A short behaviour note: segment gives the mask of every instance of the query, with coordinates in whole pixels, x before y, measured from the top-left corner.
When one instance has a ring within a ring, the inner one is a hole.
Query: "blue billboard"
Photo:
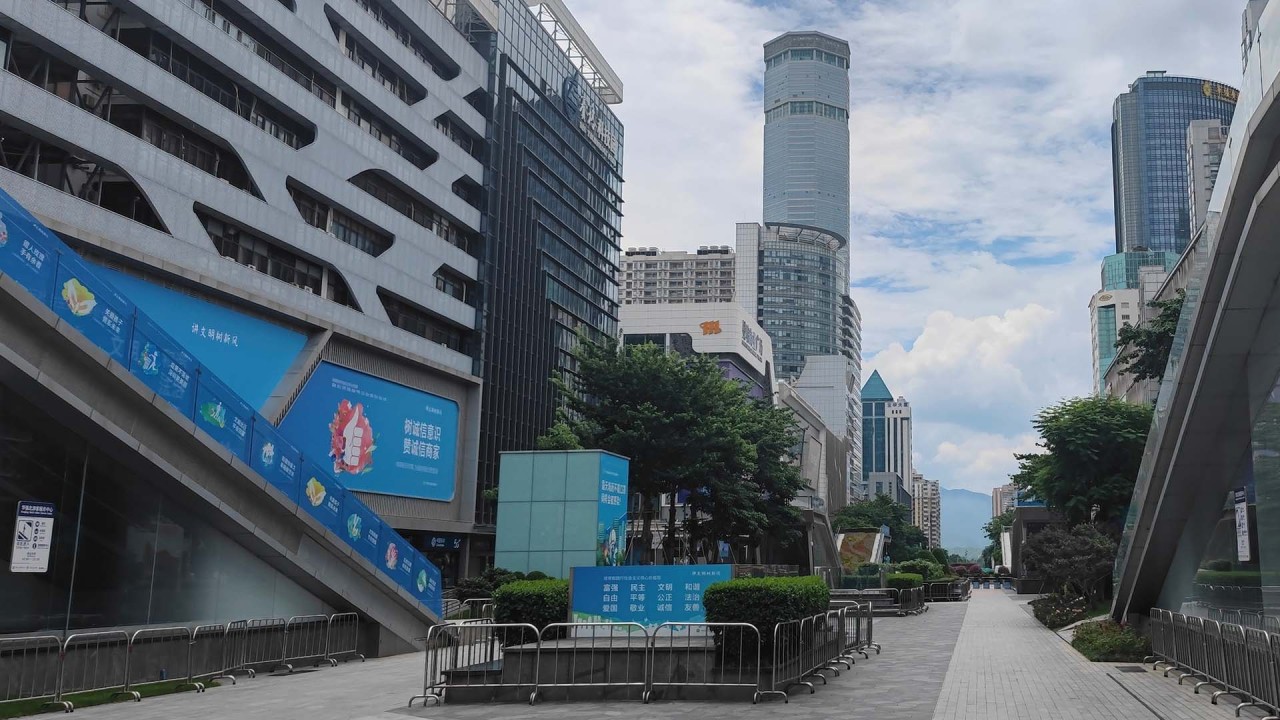
[[[344,488],[313,462],[304,458],[301,476],[302,484],[298,503],[325,527],[329,529],[340,537],[346,537],[346,523],[343,515],[344,499],[347,493]]]
[[[365,558],[376,566],[380,566],[380,557],[385,541],[383,534],[384,525],[380,518],[352,493],[347,493],[343,504],[343,518],[345,529],[343,536],[349,544]]]
[[[212,375],[201,374],[196,392],[196,410],[194,418],[196,425],[208,433],[222,445],[232,450],[236,456],[247,463],[251,462],[249,451],[250,443],[250,429],[254,414],[252,408]]]
[[[715,583],[730,580],[732,576],[732,565],[577,567],[572,570],[571,604],[573,622],[632,622],[650,628],[666,623],[692,623],[705,621],[705,610],[702,603],[704,589]]]
[[[323,361],[316,369],[280,426],[281,433],[300,447],[305,456],[317,461],[325,457],[334,475],[349,489],[447,502],[454,498],[459,408],[453,401]]]
[[[55,278],[55,289],[59,296],[51,302],[55,313],[95,344],[124,365],[128,362],[133,322],[134,308],[127,298],[120,294],[108,283],[98,278],[95,271],[72,252],[64,251],[60,255]]]
[[[193,414],[198,367],[197,361],[144,315],[138,314],[135,318],[135,326],[129,362],[130,371],[145,383],[150,389],[182,411],[188,418]]]
[[[299,488],[300,490],[301,453],[281,436],[276,429],[267,422],[260,421],[253,424],[250,466],[275,487],[295,502],[300,502]]]
[[[51,297],[58,250],[63,244],[55,238],[23,208],[4,192],[0,190],[0,272],[11,277],[47,305]]]
[[[307,341],[304,334],[110,269],[95,267],[94,272],[110,282],[145,314],[256,410],[262,408]]]
[[[597,566],[616,566],[624,564],[626,551],[626,531],[627,499],[629,480],[629,463],[627,459],[602,452],[600,456],[600,487],[597,514]]]

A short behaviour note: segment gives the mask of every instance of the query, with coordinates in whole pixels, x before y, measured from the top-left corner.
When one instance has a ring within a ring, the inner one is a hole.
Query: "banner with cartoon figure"
[[[300,493],[301,452],[288,442],[266,421],[254,422],[250,465],[269,482],[288,497],[296,502],[301,502]]]
[[[597,566],[618,566],[625,563],[626,549],[626,537],[627,497],[629,481],[629,461],[624,458],[602,452],[600,456],[600,489],[597,516]]]
[[[459,408],[453,401],[323,361],[317,368],[281,424],[281,432],[300,447],[305,456],[318,462],[325,457],[333,474],[349,489],[447,502],[454,498]]]
[[[385,543],[383,532],[384,525],[380,518],[352,493],[347,493],[344,499],[343,514],[345,531],[343,536],[349,544],[376,567],[380,565],[380,554]]]
[[[136,319],[129,364],[132,374],[141,380],[152,390],[178,408],[188,417],[193,413],[198,364],[193,357],[174,342],[148,318],[139,314]]]
[[[315,463],[304,457],[301,476],[302,485],[298,504],[306,509],[311,515],[340,537],[346,537],[346,527],[342,513],[345,490]]]
[[[58,296],[52,303],[53,310],[64,320],[121,363],[127,363],[134,312],[133,304],[106,282],[102,280],[76,255],[68,251],[60,254],[56,278],[56,289]]]
[[[249,430],[254,414],[252,408],[212,375],[201,375],[197,387],[195,421],[197,426],[208,433],[221,444],[230,449],[242,460],[250,463],[249,448]]]

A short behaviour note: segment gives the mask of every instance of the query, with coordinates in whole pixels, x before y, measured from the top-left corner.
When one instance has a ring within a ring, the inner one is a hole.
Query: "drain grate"
[[[1142,666],[1118,666],[1114,669],[1120,672],[1131,673],[1142,673],[1146,672],[1146,668]]]

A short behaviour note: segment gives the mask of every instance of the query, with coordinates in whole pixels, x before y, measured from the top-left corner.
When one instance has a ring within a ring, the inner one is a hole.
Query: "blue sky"
[[[1136,77],[1153,68],[1238,84],[1241,1],[1225,0],[757,0],[568,0],[570,7],[625,83],[625,102],[616,108],[626,127],[624,244],[687,250],[705,244],[733,244],[734,222],[760,220],[763,110],[760,105],[763,42],[790,29],[818,29],[851,41],[852,293],[863,315],[864,378],[878,368],[891,390],[914,404],[916,466],[944,485],[988,492],[1014,469],[1013,453],[1035,448],[1029,420],[1040,407],[1090,391],[1089,296],[1097,289],[1100,259],[1114,250],[1109,133],[1112,100]]]

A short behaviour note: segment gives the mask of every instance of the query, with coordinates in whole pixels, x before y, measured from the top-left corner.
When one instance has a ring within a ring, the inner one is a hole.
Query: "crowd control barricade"
[[[92,691],[113,691],[110,696],[129,695],[140,702],[141,696],[135,691],[128,690],[129,634],[123,631],[76,633],[68,636],[63,644],[60,660],[58,687],[54,703],[62,703],[69,708],[73,706],[64,699],[69,694]]]
[[[793,620],[776,624],[773,633],[772,657],[769,688],[761,696],[781,695],[785,702],[792,687],[806,686],[811,694],[816,691],[813,685],[805,679],[807,669],[804,665],[804,647],[802,641],[805,620]]]
[[[1179,646],[1178,654],[1181,662],[1186,671],[1179,676],[1178,683],[1182,684],[1183,680],[1189,677],[1205,680],[1207,676],[1206,640],[1204,633],[1202,618],[1191,615],[1184,615],[1180,623],[1175,622],[1175,640]]]
[[[245,620],[240,635],[242,644],[241,651],[241,663],[237,669],[247,671],[252,678],[258,669],[274,670],[284,665],[285,641],[288,626],[286,620],[281,618]]]
[[[1168,677],[1172,671],[1178,673],[1179,683],[1183,677],[1191,675],[1195,672],[1191,663],[1190,652],[1190,642],[1186,619],[1186,616],[1181,613],[1170,613],[1169,633],[1172,639],[1172,664],[1164,670],[1164,676]]]
[[[1153,664],[1153,669],[1159,669],[1159,665],[1172,663],[1172,648],[1166,646],[1167,636],[1164,629],[1166,621],[1165,611],[1154,607],[1149,610],[1149,619],[1148,630],[1152,653],[1143,660],[1144,664],[1149,662]]]
[[[58,694],[58,681],[62,648],[62,640],[55,636],[33,636],[0,639],[0,709],[6,702],[46,698],[52,703]],[[71,708],[63,704],[64,711]]]
[[[342,658],[357,658],[361,661],[365,661],[365,656],[358,651],[359,637],[359,616],[355,613],[339,613],[328,618],[326,638],[326,658],[331,665],[336,667]]]
[[[1197,682],[1194,688],[1194,693],[1199,694],[1202,687],[1209,686],[1224,690],[1229,689],[1225,682],[1226,668],[1221,627],[1217,620],[1205,619],[1201,621],[1203,628],[1202,632],[1204,643],[1204,680]]]
[[[492,612],[494,607],[494,602],[492,598],[473,598],[462,601],[462,609],[466,619],[477,620],[485,619],[492,620],[493,616]]]
[[[758,627],[747,623],[705,623],[665,623],[656,627],[650,638],[649,669],[649,689],[645,697],[646,703],[654,699],[659,688],[706,688],[751,690],[753,705],[770,692],[762,686],[764,672],[763,659],[763,640]],[[668,658],[663,659],[661,653],[665,650]]]
[[[1248,685],[1247,655],[1245,644],[1244,630],[1240,625],[1231,623],[1220,623],[1226,672],[1224,679],[1227,690],[1214,692],[1211,698],[1211,703],[1216,704],[1219,697],[1223,695],[1234,695],[1242,700],[1248,700]]]
[[[291,616],[286,622],[283,642],[284,650],[279,666],[292,673],[295,664],[310,661],[314,665],[328,661],[327,648],[329,617],[324,615]]]
[[[650,652],[649,634],[644,627],[636,623],[555,623],[545,626],[538,637],[538,650],[533,667],[533,690],[528,700],[534,705],[543,689],[579,687],[600,688],[603,695],[611,688],[631,688],[636,697],[647,702]],[[635,648],[641,649],[638,658],[631,651]]]
[[[142,628],[133,633],[129,641],[125,692],[131,692],[142,686],[177,679],[184,681],[176,689],[189,687],[203,693],[204,685],[190,679],[190,664],[192,648],[192,629],[185,627]]]
[[[515,693],[528,689],[531,698],[535,687],[540,631],[531,624],[444,624],[432,626],[424,639],[426,647],[423,692],[410,698],[409,706],[420,699],[424,705],[443,703],[454,689],[509,690]],[[508,652],[508,648],[519,648],[518,652]]]
[[[841,610],[844,615],[841,626],[843,639],[842,650],[840,658],[852,664],[856,662],[856,655],[860,654],[865,658],[869,657],[863,640],[864,634],[864,604],[854,603],[853,605],[846,607]]]
[[[1246,681],[1242,687],[1247,696],[1236,708],[1237,718],[1244,707],[1264,707],[1275,712],[1279,703],[1277,700],[1276,679],[1272,669],[1269,637],[1266,632],[1258,628],[1244,627],[1246,664],[1245,665]]]
[[[227,631],[228,625],[198,625],[191,631],[191,651],[189,656],[187,682],[194,684],[198,683],[203,687],[205,681],[227,679],[234,685],[237,679],[231,674],[230,657],[228,653]]]

